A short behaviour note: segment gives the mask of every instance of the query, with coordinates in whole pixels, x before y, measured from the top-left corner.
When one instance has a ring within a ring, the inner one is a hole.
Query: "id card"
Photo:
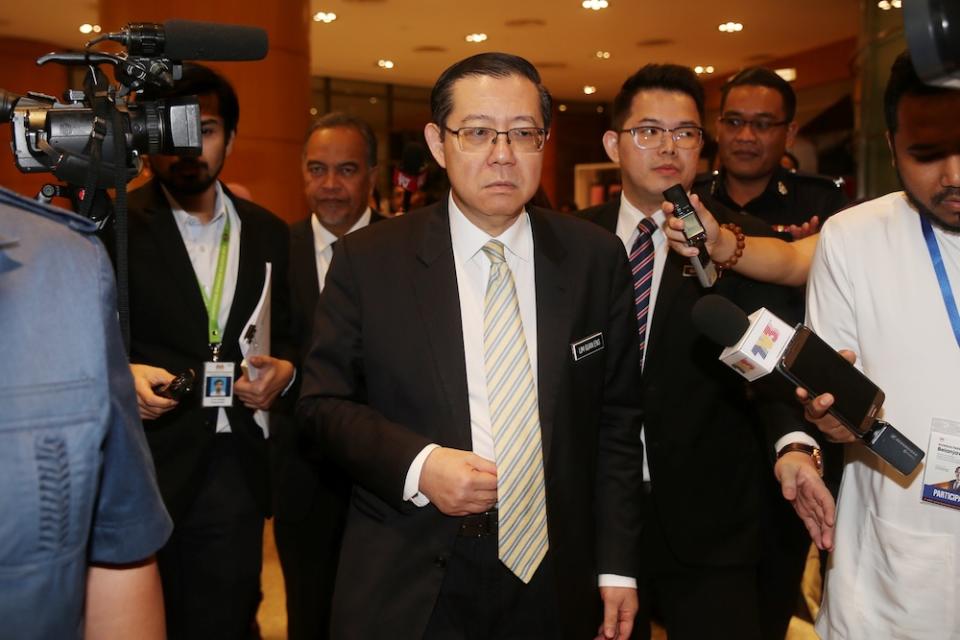
[[[205,362],[204,367],[203,392],[202,407],[232,407],[235,363],[231,362]]]
[[[932,422],[923,480],[922,500],[955,509],[960,509],[960,422],[935,418]]]

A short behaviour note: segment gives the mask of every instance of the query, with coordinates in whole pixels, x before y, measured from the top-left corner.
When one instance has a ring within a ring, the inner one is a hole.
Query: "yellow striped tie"
[[[548,540],[542,448],[537,397],[512,274],[505,260],[504,244],[492,239],[482,249],[492,263],[485,298],[484,323],[484,347],[491,426],[497,465],[499,513],[498,548],[500,560],[525,583],[529,583],[548,550]]]

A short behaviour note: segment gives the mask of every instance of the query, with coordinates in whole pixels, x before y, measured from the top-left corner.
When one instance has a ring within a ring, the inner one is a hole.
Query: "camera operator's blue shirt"
[[[172,526],[157,489],[152,462],[138,414],[135,393],[117,322],[114,277],[110,262],[89,220],[0,190],[0,464],[0,637],[74,639],[82,636],[86,573],[89,563],[124,564],[148,558],[167,540]]]

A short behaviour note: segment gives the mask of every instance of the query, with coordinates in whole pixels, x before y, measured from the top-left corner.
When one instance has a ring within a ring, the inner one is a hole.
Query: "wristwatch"
[[[823,467],[823,459],[821,449],[811,445],[797,442],[784,445],[777,453],[777,459],[790,452],[801,452],[810,456],[819,475],[822,477],[824,472]]]

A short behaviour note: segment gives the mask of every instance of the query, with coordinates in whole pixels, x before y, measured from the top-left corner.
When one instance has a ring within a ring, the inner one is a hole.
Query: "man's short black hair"
[[[687,94],[695,103],[701,122],[704,117],[705,103],[704,92],[693,70],[688,67],[672,64],[647,64],[627,79],[614,99],[611,117],[612,130],[620,131],[628,117],[635,96],[642,91],[659,90]]]
[[[497,78],[505,78],[516,75],[530,80],[538,90],[543,128],[549,130],[552,113],[552,97],[541,81],[539,73],[531,63],[523,58],[512,54],[490,52],[475,55],[460,61],[446,69],[437,80],[431,92],[431,103],[432,121],[440,127],[441,138],[445,133],[446,121],[453,109],[452,98],[452,87],[455,82],[465,77],[478,76],[487,76]]]
[[[306,150],[306,146],[313,133],[319,130],[338,128],[351,128],[356,130],[364,140],[366,155],[367,168],[378,166],[378,142],[372,127],[365,121],[355,116],[341,112],[331,112],[315,120],[308,129],[304,142],[304,153]]]
[[[928,85],[923,82],[916,73],[908,51],[903,51],[895,60],[891,67],[890,76],[884,94],[884,110],[887,128],[891,136],[895,134],[898,129],[898,108],[902,97],[906,95],[919,96],[929,96],[946,94],[957,90]]]
[[[786,121],[791,122],[795,119],[797,102],[796,95],[790,83],[771,70],[763,67],[756,66],[743,69],[725,83],[722,87],[720,108],[722,113],[728,94],[734,88],[740,86],[760,86],[769,88],[778,92],[781,96]]]
[[[228,140],[236,131],[239,119],[239,104],[237,96],[231,84],[222,76],[208,67],[193,63],[185,63],[183,67],[183,75],[173,88],[165,89],[149,87],[143,92],[141,99],[149,100],[194,95],[200,96],[213,95],[217,97],[219,116],[223,119],[226,139]]]

